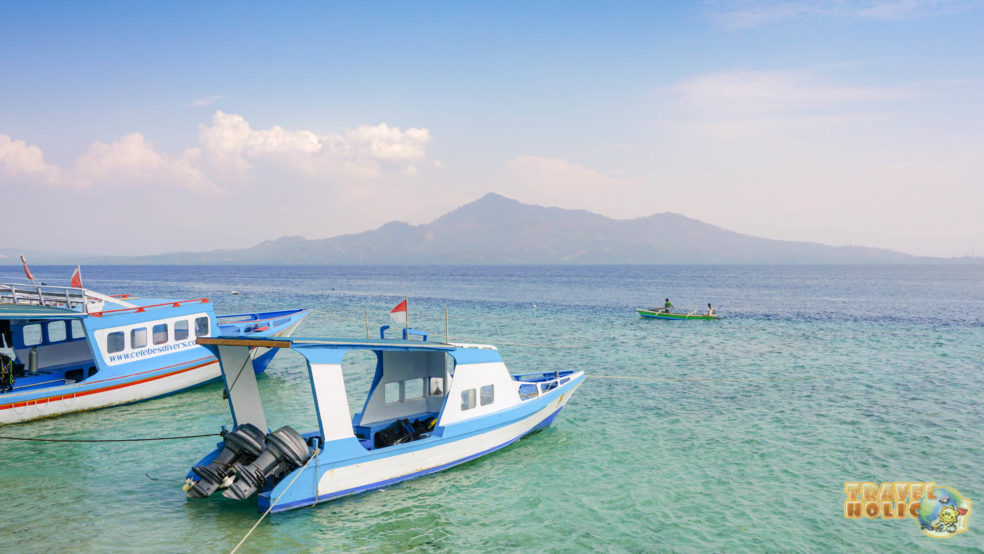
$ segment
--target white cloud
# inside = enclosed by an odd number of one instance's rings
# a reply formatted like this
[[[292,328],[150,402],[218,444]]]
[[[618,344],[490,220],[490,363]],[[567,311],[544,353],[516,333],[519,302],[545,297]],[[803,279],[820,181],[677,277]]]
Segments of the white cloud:
[[[422,159],[426,156],[424,148],[432,140],[427,129],[411,128],[404,132],[399,129],[383,123],[375,126],[364,125],[351,130],[346,130],[343,139],[357,151],[369,158],[389,162],[416,161]]]
[[[295,158],[316,153],[322,149],[322,144],[316,135],[308,131],[288,131],[276,125],[269,129],[259,131],[253,130],[245,118],[240,115],[217,111],[213,116],[211,126],[199,125],[199,143],[203,151],[217,170],[242,172],[252,168],[248,158],[256,159],[268,156],[290,156]]]
[[[305,175],[322,181],[337,178],[373,179],[386,175],[415,175],[427,156],[425,148],[432,139],[427,129],[411,128],[404,131],[386,124],[363,125],[339,134],[320,136],[308,130],[289,130],[277,125],[265,130],[254,130],[243,116],[216,111],[209,126],[199,125],[198,145],[187,149],[179,156],[171,156],[159,151],[139,133],[131,133],[110,144],[96,141],[77,159],[69,171],[44,163],[42,148],[0,134],[0,169],[6,174],[22,176],[47,184],[82,189],[99,186],[125,186],[148,183],[185,188],[200,193],[212,194],[235,185],[254,171],[254,164],[263,164],[278,171]]]
[[[59,180],[60,172],[58,168],[44,162],[42,150],[38,147],[19,140],[14,140],[6,135],[0,135],[0,167],[7,173],[14,176],[20,176],[37,179],[49,183],[54,183]]]
[[[417,172],[415,164],[426,159],[426,146],[432,139],[427,129],[410,128],[405,131],[383,123],[373,126],[363,125],[340,134],[319,136],[311,131],[301,130],[287,130],[277,125],[265,130],[254,130],[242,116],[218,111],[213,115],[211,126],[200,125],[199,139],[203,152],[214,169],[221,172],[241,173],[250,170],[255,162],[263,161],[297,173],[319,175],[340,173],[348,177],[369,178],[378,177],[386,170],[404,170],[409,173]]]
[[[198,149],[190,149],[181,157],[175,158],[160,154],[138,133],[132,133],[124,136],[118,141],[108,145],[98,141],[92,144],[86,152],[76,160],[75,169],[70,183],[79,188],[87,187],[97,183],[116,185],[129,185],[134,183],[159,182],[182,187],[201,192],[218,193],[216,185],[197,168]]]
[[[853,21],[914,19],[961,12],[981,4],[978,0],[717,0],[706,3],[712,19],[725,26],[733,28],[747,28],[789,21],[808,19],[831,19]]]

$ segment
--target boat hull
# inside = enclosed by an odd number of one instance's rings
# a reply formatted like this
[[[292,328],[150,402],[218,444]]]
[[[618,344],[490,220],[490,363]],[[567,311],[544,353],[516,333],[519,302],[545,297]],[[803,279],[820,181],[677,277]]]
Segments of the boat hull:
[[[642,318],[672,320],[715,320],[719,317],[715,315],[712,316],[697,314],[668,313],[664,312],[641,309],[637,309],[637,311]]]
[[[273,507],[271,512],[280,512],[371,490],[440,471],[469,461],[506,447],[527,435],[549,426],[585,377],[582,375],[540,397],[526,402],[489,420],[489,427],[457,433],[453,427],[446,429],[443,437],[436,436],[375,451],[368,451],[359,456],[339,461],[330,442],[318,460],[311,461],[306,467],[284,477],[274,489],[258,496],[258,509],[265,512],[278,497],[283,496]],[[289,485],[296,475],[296,483]]]
[[[130,375],[101,381],[82,383],[60,387],[55,390],[45,390],[46,396],[18,401],[17,395],[5,395],[0,406],[0,424],[18,423],[38,419],[132,403],[165,395],[202,385],[219,377],[220,369],[216,357],[206,357],[177,368],[164,368],[149,375],[137,376]]]
[[[179,361],[173,360],[168,366],[147,368],[135,372],[106,377],[101,373],[92,378],[72,384],[0,394],[0,425],[25,422],[33,420],[133,403],[168,395],[203,385],[221,378],[221,369],[216,357],[203,348],[196,347]],[[265,371],[277,351],[264,348],[256,348],[250,354],[256,374]],[[267,336],[273,337],[289,337],[305,317],[306,313],[296,320]],[[191,359],[187,359],[192,356],[201,356]]]

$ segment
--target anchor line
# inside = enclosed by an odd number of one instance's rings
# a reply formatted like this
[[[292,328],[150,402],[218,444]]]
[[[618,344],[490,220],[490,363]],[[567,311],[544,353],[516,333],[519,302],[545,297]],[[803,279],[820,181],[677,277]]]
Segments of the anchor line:
[[[251,359],[250,352],[248,351],[243,363],[240,368],[235,378],[230,386],[223,391],[222,399],[227,399],[232,390],[238,381],[247,363],[252,361]],[[252,347],[249,348],[252,350]]]
[[[294,483],[306,469],[313,458],[317,458],[320,452],[320,448],[316,448],[312,456],[300,469],[284,490],[270,505],[248,532],[230,552],[230,554],[235,554],[258,526],[285,494]],[[315,481],[317,483],[318,476],[316,474]],[[315,502],[317,499],[317,495],[315,495]]]
[[[150,441],[173,440],[186,439],[216,436],[221,436],[220,433],[210,433],[206,434],[190,435],[179,436],[157,437],[125,438],[121,439],[59,439],[18,437],[8,436],[0,436],[0,439],[7,440],[38,442],[54,442],[77,443],[127,442],[137,442]]]

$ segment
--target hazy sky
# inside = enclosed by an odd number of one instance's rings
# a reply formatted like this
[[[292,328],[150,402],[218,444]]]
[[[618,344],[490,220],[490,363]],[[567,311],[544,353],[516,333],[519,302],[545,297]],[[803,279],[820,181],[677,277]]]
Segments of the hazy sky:
[[[176,2],[82,3],[0,2],[0,191],[5,231],[0,247],[91,253],[133,254],[248,246],[287,234],[318,238],[366,230],[391,220],[423,223],[491,191],[535,204],[586,209],[621,219],[675,211],[734,231],[771,238],[872,246],[936,256],[984,255],[984,6],[980,0],[832,0],[665,2],[504,2],[184,3]]]

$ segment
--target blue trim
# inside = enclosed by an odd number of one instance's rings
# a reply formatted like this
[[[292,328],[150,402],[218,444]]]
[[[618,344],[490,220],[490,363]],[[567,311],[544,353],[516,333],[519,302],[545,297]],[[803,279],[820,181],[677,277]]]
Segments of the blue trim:
[[[253,366],[255,373],[259,374],[264,372],[268,367],[277,353],[277,349],[270,349],[269,351],[253,360]]]
[[[353,420],[353,425],[361,425],[362,418],[362,414],[364,414],[374,393],[380,382],[383,374],[383,356],[381,351],[374,351],[377,357],[377,362],[374,377],[364,403],[362,409],[358,414],[358,422]]]
[[[461,348],[449,352],[455,360],[457,364],[466,364],[483,363],[502,362],[501,356],[498,350],[492,349],[466,348]]]
[[[559,408],[542,422],[529,431],[492,448],[473,454],[445,464],[386,480],[341,491],[275,505],[271,512],[275,513],[341,497],[368,491],[433,473],[467,462],[508,446],[524,437],[549,425],[563,408]],[[258,511],[263,512],[269,508],[273,491],[258,496]],[[326,468],[325,472],[329,471],[334,468]],[[316,477],[320,480],[320,476]]]
[[[300,353],[308,360],[309,364],[341,364],[347,350],[339,348],[324,348],[317,345],[299,344],[293,344],[292,349]]]

